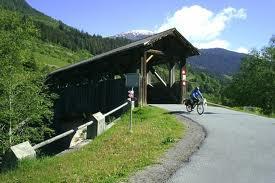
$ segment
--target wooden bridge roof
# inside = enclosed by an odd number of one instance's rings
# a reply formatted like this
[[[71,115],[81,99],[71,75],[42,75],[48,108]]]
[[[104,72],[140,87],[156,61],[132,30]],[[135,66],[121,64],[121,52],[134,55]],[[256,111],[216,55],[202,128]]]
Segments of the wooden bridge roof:
[[[199,51],[174,28],[162,32],[138,41],[129,44],[109,51],[93,57],[87,60],[82,61],[59,69],[53,72],[48,75],[48,80],[61,80],[65,81],[73,77],[92,77],[93,74],[98,73],[104,73],[111,72],[115,74],[124,73],[130,72],[130,71],[134,66],[138,66],[143,55],[145,51],[152,50],[159,50],[162,54],[155,57],[154,63],[155,65],[167,62],[171,62],[171,60],[175,60],[179,61],[191,56],[198,55]]]

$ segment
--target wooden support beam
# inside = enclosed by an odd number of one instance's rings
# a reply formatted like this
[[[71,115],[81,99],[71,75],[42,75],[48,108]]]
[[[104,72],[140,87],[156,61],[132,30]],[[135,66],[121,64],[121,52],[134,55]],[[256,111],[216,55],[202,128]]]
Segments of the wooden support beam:
[[[175,63],[173,62],[174,63],[170,62],[169,65],[169,83],[170,89],[172,87],[175,82]]]
[[[139,102],[141,106],[143,106],[147,104],[147,61],[146,63],[147,58],[147,54],[145,51],[143,57],[141,57],[141,63],[140,67],[141,81],[139,91]]]
[[[143,105],[146,105],[147,103],[147,61],[146,63],[147,59],[147,54],[148,53],[144,52],[144,56],[143,61],[144,62],[143,65]]]
[[[165,53],[164,52],[159,50],[150,49],[146,51],[147,53],[161,55],[165,55]]]
[[[141,62],[139,71],[140,73],[140,78],[139,89],[138,100],[138,104],[142,106],[143,104],[143,99],[142,101],[143,95],[143,74],[142,70],[144,62],[143,61],[143,57],[141,57]]]
[[[148,72],[147,75],[147,83],[148,85],[151,84],[151,72]]]
[[[147,63],[152,59],[154,55],[150,55],[150,57],[146,59],[146,63]]]
[[[150,85],[148,86],[154,87],[151,83],[147,85]]]
[[[159,81],[166,87],[167,87],[167,85],[165,81],[160,77],[162,76],[159,76],[157,72],[156,73],[155,69],[151,68],[150,70],[152,74],[154,74]]]

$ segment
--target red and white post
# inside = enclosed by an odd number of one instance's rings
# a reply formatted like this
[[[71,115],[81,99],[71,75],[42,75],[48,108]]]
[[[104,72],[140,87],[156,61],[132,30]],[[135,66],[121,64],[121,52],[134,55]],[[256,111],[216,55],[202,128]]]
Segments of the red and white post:
[[[180,93],[181,99],[180,103],[184,103],[183,102],[186,97],[187,93],[187,78],[186,65],[185,65],[181,67],[181,74],[180,89],[181,87]]]

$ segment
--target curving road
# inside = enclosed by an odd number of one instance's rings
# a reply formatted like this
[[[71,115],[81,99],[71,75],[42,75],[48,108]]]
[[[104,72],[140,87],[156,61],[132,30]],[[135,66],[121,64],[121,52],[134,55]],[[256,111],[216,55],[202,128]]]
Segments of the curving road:
[[[207,132],[207,137],[204,143],[201,147],[191,158],[190,162],[179,169],[171,178],[168,182],[173,183],[257,183],[275,183],[275,119],[272,119],[216,107],[207,107],[206,113],[200,117],[196,112],[187,113],[183,105],[166,104],[156,105],[156,106],[170,110],[173,113],[177,113],[192,119],[204,126]]]

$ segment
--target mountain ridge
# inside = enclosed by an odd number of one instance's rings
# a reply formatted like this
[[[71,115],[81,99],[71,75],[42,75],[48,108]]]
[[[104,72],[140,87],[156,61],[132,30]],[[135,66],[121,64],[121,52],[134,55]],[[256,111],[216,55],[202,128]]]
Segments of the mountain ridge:
[[[134,41],[140,40],[146,38],[155,34],[153,31],[143,30],[131,30],[133,31],[129,31],[117,34],[111,37],[115,38],[120,37]]]

